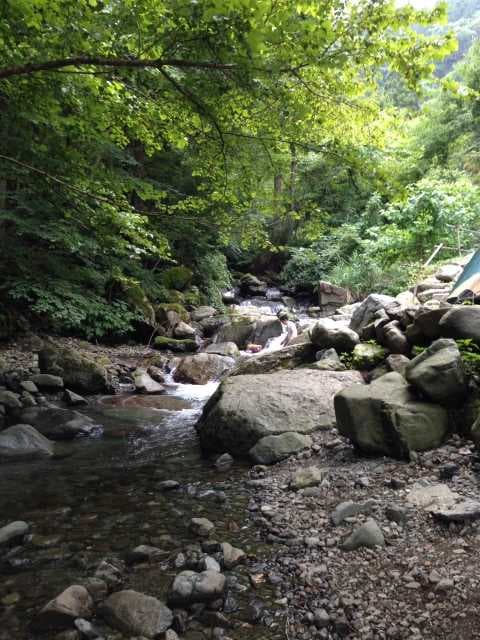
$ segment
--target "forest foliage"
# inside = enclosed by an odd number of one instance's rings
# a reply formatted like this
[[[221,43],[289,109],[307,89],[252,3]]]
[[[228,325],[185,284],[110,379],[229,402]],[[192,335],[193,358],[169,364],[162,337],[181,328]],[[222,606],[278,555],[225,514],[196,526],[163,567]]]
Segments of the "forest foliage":
[[[360,294],[370,290],[399,291],[438,241],[454,254],[475,244],[474,230],[480,219],[478,138],[479,134],[480,47],[475,44],[441,81],[435,69],[458,49],[455,34],[446,26],[447,6],[424,12],[389,1],[291,0],[86,0],[7,0],[1,4],[0,37],[0,334],[30,322],[47,330],[98,338],[128,333],[136,320],[146,321],[160,302],[221,304],[221,291],[231,285],[230,271],[262,251],[290,256],[281,276],[287,286],[312,289],[319,278],[330,278]],[[452,22],[477,20],[480,1],[460,0],[448,6]],[[407,107],[391,92],[401,86]],[[397,77],[402,84],[385,81]]]

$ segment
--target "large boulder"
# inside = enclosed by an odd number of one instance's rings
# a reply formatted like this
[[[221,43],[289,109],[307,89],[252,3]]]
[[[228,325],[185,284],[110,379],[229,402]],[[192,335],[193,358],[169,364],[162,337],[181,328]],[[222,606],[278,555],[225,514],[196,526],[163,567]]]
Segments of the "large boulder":
[[[338,286],[326,281],[320,281],[317,286],[319,307],[321,315],[325,316],[336,312],[340,308],[348,303],[350,299],[350,295],[347,289]]]
[[[418,400],[405,380],[399,373],[391,372],[379,378],[367,386],[361,385],[354,385],[339,392],[334,399],[337,427],[341,434],[349,438],[358,449],[366,454],[379,455],[387,455],[401,459],[409,459],[411,451],[420,451],[434,448],[441,445],[448,431],[448,413],[443,407]]]
[[[124,590],[111,594],[104,604],[102,610],[103,615],[110,625],[128,635],[140,636],[151,639],[157,638],[169,628],[173,621],[173,613],[167,606],[156,598],[133,590]]]
[[[220,355],[229,357],[234,358],[238,358],[240,354],[239,350],[237,346],[234,342],[226,342],[224,343],[214,343],[207,346],[204,351],[207,353]]]
[[[422,307],[418,310],[412,323],[407,330],[407,334],[411,342],[418,344],[427,343],[434,339],[438,339],[441,335],[440,323],[442,319],[451,308],[448,304],[444,306],[434,309],[430,309],[427,307]]]
[[[239,349],[245,349],[248,343],[252,342],[256,324],[256,318],[252,316],[242,315],[233,315],[227,323],[221,325],[216,336],[215,341],[220,343],[227,342],[234,342]]]
[[[86,393],[103,393],[111,391],[111,386],[108,380],[105,368],[70,348],[59,346],[48,341],[39,353],[39,365],[42,373],[46,373],[61,377],[66,387]]]
[[[266,373],[282,369],[293,369],[298,366],[313,359],[315,350],[314,346],[309,342],[296,344],[274,351],[261,352],[251,356],[246,356],[238,362],[231,375],[259,374]]]
[[[449,406],[458,404],[465,397],[467,389],[466,378],[459,349],[453,340],[445,339],[438,339],[424,351],[408,363],[405,373],[406,380],[420,391],[428,400]]]
[[[37,457],[49,457],[54,455],[54,444],[30,425],[24,424],[17,424],[0,432],[0,458],[11,459]]]
[[[359,337],[356,332],[341,324],[327,318],[316,323],[310,332],[311,342],[320,349],[333,348],[338,352],[352,351],[359,341]]]
[[[210,451],[225,452],[242,456],[247,455],[252,447],[261,439],[267,436],[275,436],[289,432],[307,434],[333,426],[335,422],[333,403],[333,397],[335,393],[356,382],[362,383],[361,374],[357,372],[315,371],[308,369],[298,369],[291,371],[279,371],[266,375],[243,375],[231,376],[224,381],[205,407],[201,418],[196,427],[203,448]]]
[[[480,345],[480,306],[474,306],[460,305],[452,307],[441,319],[439,325],[441,336],[457,339],[471,339]]]
[[[24,423],[32,426],[45,437],[55,440],[66,440],[81,436],[91,435],[99,429],[98,425],[89,417],[77,411],[68,409],[33,407],[22,410],[19,416],[20,420]]]
[[[257,464],[262,464],[269,465],[280,461],[294,454],[311,447],[312,441],[309,436],[295,432],[288,432],[278,435],[272,435],[261,438],[249,451],[249,457]]]
[[[252,342],[265,346],[268,341],[272,338],[279,337],[282,333],[282,323],[275,317],[261,317],[256,322]]]
[[[235,364],[235,360],[232,358],[215,354],[203,352],[195,355],[184,357],[180,362],[174,372],[174,381],[195,384],[205,384],[211,380],[217,380]]]
[[[265,296],[268,288],[266,283],[258,278],[252,274],[247,273],[242,276],[240,280],[240,290],[243,296]]]
[[[380,294],[370,294],[354,311],[350,323],[350,329],[360,334],[363,329],[374,321],[376,312],[380,309],[383,309],[396,302],[394,297]]]

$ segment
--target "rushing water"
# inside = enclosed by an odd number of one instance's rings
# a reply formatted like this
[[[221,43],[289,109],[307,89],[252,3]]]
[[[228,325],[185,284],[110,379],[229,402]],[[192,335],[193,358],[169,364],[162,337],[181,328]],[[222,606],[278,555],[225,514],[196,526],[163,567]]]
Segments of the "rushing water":
[[[247,550],[259,551],[254,532],[245,516],[247,497],[243,485],[245,468],[238,464],[223,473],[201,455],[194,426],[203,405],[216,388],[217,382],[202,386],[172,385],[165,396],[140,396],[132,394],[96,398],[85,411],[104,428],[101,437],[77,439],[62,446],[63,457],[50,460],[4,464],[1,468],[0,525],[16,520],[24,520],[31,524],[32,537],[26,546],[12,549],[1,567],[0,600],[7,604],[0,615],[0,640],[36,639],[28,630],[28,622],[45,603],[69,585],[92,575],[99,561],[107,557],[122,557],[139,544],[148,544],[166,549],[164,561],[153,565],[134,567],[126,573],[128,587],[163,598],[175,571],[171,562],[178,551],[194,541],[187,530],[191,517],[203,515],[216,523],[216,539],[228,541]],[[181,490],[164,493],[157,487],[160,481],[173,478],[182,484]],[[273,628],[265,634],[265,629],[248,637],[276,638]],[[239,593],[249,583],[240,569]],[[240,630],[228,633],[233,638],[245,637]]]

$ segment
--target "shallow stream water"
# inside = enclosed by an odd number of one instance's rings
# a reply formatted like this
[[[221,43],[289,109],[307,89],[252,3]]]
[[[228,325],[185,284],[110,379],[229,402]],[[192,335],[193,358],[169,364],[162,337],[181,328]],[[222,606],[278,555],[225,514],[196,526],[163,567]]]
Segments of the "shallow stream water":
[[[245,511],[248,499],[243,483],[246,468],[238,463],[227,471],[220,471],[201,455],[194,427],[203,405],[216,388],[216,382],[204,386],[174,385],[163,396],[141,396],[130,394],[97,398],[83,411],[104,428],[100,437],[78,439],[60,446],[65,456],[52,460],[3,464],[1,469],[0,526],[15,520],[26,520],[31,526],[31,540],[22,547],[12,549],[0,568],[0,600],[4,603],[0,617],[0,640],[32,639],[39,637],[29,632],[28,623],[42,606],[68,586],[93,575],[96,566],[104,558],[123,557],[137,545],[148,544],[165,549],[165,561],[154,564],[132,567],[127,573],[127,587],[164,599],[169,584],[176,572],[171,561],[181,549],[195,541],[189,533],[188,526],[191,517],[204,516],[216,523],[215,538],[261,556],[262,552]],[[182,489],[164,493],[157,485],[168,478],[179,481]],[[251,597],[250,591],[242,595],[242,585],[249,585],[245,568],[237,571],[239,579],[238,599]],[[270,630],[260,628],[249,633],[248,637],[276,638],[275,625]],[[245,630],[228,631],[231,638],[245,637]]]

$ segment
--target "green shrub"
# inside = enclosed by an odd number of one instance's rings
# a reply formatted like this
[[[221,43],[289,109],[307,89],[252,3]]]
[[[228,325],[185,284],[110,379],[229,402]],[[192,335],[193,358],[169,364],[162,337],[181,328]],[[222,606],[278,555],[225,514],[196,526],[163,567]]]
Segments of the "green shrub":
[[[221,253],[217,251],[213,251],[198,260],[196,265],[198,274],[198,284],[199,288],[205,295],[208,303],[219,309],[223,309],[222,293],[233,286],[232,278],[227,264],[226,257]]]
[[[291,256],[281,273],[282,282],[288,287],[294,289],[308,289],[313,290],[323,278],[325,274],[325,259],[313,248],[301,247],[303,248],[296,248],[291,250]]]
[[[163,285],[168,289],[174,289],[180,291],[185,290],[191,282],[193,275],[192,271],[188,268],[182,265],[178,265],[170,268],[163,272],[161,279]]]
[[[108,336],[112,337],[124,335],[133,329],[132,322],[136,319],[141,319],[142,313],[131,310],[126,302],[118,300],[109,302],[93,292],[83,290],[65,281],[50,281],[47,286],[25,282],[16,284],[9,292],[9,297],[27,308],[30,314],[37,317],[44,326],[58,333],[72,333],[91,339],[98,339]]]

